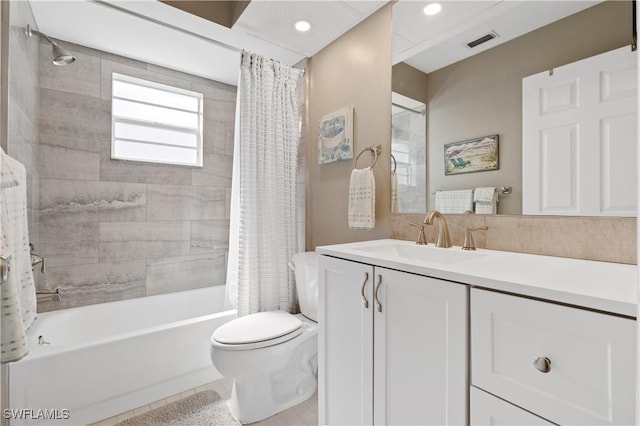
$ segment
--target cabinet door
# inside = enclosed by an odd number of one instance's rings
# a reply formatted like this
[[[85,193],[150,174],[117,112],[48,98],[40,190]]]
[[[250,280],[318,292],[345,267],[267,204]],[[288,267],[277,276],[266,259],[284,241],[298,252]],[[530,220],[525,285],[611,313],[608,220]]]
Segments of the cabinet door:
[[[319,266],[320,283],[319,330],[319,424],[372,424],[373,360],[372,348],[373,342],[373,267],[355,262],[321,256]],[[365,297],[369,305],[365,307]]]
[[[539,425],[554,425],[552,423],[503,400],[474,387],[471,387],[470,397],[471,401],[471,411],[470,416],[471,418],[470,425],[504,425],[515,426],[520,425],[524,426]]]
[[[467,424],[468,377],[467,372],[467,309],[468,291],[467,286],[412,274],[375,267],[374,316],[374,424],[381,425],[441,424]]]
[[[472,384],[551,421],[560,424],[601,425],[633,424],[635,419],[636,321],[630,319],[474,288],[471,293]]]

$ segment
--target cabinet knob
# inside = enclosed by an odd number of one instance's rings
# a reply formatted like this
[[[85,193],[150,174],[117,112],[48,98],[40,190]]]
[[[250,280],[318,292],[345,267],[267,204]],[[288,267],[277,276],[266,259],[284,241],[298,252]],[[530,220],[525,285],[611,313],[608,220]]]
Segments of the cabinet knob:
[[[539,371],[543,373],[547,373],[550,372],[551,366],[551,360],[547,357],[539,357],[534,360],[533,364],[535,368]]]

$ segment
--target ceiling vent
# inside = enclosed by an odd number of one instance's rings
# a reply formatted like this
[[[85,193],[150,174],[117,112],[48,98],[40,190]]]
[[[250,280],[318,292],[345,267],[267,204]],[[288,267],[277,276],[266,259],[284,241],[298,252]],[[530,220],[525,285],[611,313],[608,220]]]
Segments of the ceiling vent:
[[[466,44],[467,48],[474,48],[499,36],[496,32],[492,30],[491,32],[481,37]]]

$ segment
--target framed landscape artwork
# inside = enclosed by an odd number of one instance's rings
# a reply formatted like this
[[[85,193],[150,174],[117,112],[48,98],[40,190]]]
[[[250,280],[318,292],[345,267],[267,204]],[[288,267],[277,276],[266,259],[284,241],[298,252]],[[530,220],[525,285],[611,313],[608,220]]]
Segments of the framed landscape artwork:
[[[464,141],[446,144],[444,148],[445,175],[451,175],[477,172],[495,170],[499,168],[498,157],[498,134],[495,135],[485,136]]]

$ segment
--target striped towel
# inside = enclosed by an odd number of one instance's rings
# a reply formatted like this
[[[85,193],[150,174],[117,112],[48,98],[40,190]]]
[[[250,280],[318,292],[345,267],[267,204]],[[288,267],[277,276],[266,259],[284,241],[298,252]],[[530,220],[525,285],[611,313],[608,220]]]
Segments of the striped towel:
[[[463,213],[468,210],[473,211],[473,189],[468,189],[466,190],[438,191],[435,195],[435,209],[442,213],[447,214]]]
[[[475,209],[475,213],[480,214],[496,214],[497,210],[498,194],[495,187],[480,187],[475,189],[474,194]]]
[[[375,226],[375,180],[372,168],[365,169],[354,169],[351,174],[350,181],[348,211],[349,228],[353,229],[373,229]]]

